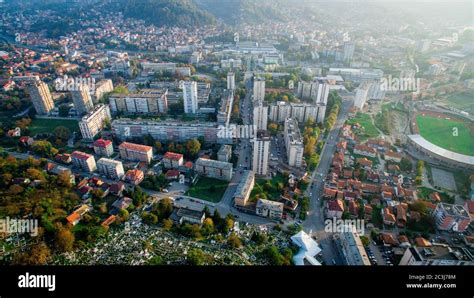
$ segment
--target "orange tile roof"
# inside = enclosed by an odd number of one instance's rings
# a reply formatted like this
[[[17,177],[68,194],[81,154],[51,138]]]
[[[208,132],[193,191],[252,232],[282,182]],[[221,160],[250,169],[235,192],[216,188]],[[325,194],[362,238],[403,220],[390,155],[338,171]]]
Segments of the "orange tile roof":
[[[183,158],[183,154],[172,152],[166,152],[164,156],[164,158],[165,158],[173,160],[178,160],[182,158]]]
[[[119,149],[124,149],[138,151],[144,151],[146,152],[152,150],[152,147],[150,146],[143,145],[139,144],[124,142],[119,145]]]
[[[80,215],[78,213],[74,212],[71,214],[66,218],[69,223],[71,223],[71,224],[80,219]]]

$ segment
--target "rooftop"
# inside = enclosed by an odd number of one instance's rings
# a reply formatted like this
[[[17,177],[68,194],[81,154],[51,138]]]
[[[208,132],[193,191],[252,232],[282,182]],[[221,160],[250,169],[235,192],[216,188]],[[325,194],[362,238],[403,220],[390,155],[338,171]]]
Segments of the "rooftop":
[[[78,151],[74,151],[71,155],[72,158],[75,158],[85,160],[89,159],[89,158],[93,157],[93,155],[85,153],[85,152]]]
[[[95,147],[100,147],[104,148],[110,145],[111,143],[112,145],[112,141],[103,139],[99,139],[97,140],[93,143],[94,148]]]
[[[133,150],[136,151],[145,151],[145,152],[153,150],[152,149],[152,147],[144,145],[132,143],[126,142],[124,142],[119,145],[119,149]]]

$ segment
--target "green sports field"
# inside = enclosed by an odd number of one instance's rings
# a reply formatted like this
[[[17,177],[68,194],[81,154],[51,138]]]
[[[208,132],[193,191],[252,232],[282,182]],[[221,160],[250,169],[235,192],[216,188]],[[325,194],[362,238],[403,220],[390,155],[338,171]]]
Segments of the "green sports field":
[[[78,121],[73,119],[69,120],[55,119],[34,119],[31,124],[29,128],[31,135],[39,134],[44,133],[52,133],[56,127],[60,126],[64,126],[68,128],[71,132],[79,132]]]
[[[460,122],[448,119],[449,115],[442,118],[426,115],[417,115],[416,119],[420,133],[423,137],[432,143],[448,150],[462,154],[474,156],[474,136],[469,128],[467,123]],[[455,135],[456,128],[458,135]]]

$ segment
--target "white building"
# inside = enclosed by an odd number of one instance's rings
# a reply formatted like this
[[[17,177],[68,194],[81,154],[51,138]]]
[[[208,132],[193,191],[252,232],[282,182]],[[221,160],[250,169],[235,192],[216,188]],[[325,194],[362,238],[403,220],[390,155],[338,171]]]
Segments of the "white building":
[[[95,88],[93,96],[93,101],[96,105],[99,102],[106,93],[112,92],[114,87],[113,86],[112,80],[108,79],[103,79],[105,80],[101,80],[95,84]]]
[[[232,147],[229,145],[222,145],[219,150],[217,154],[218,158],[218,160],[224,162],[228,162],[231,160],[232,154]]]
[[[228,72],[227,77],[227,89],[230,90],[235,90],[235,73],[233,72]]]
[[[267,130],[268,112],[268,106],[265,106],[260,102],[254,106],[253,113],[253,124],[256,126],[257,130]]]
[[[354,106],[358,108],[360,110],[362,110],[367,100],[368,96],[368,86],[364,84],[364,85],[356,89],[356,93],[354,102]]]
[[[120,112],[124,112],[130,114],[150,114],[167,113],[168,109],[168,103],[167,98],[168,90],[167,89],[163,90],[156,90],[152,93],[145,93],[123,94],[114,94],[109,97],[110,108],[113,113]]]
[[[371,264],[369,259],[356,228],[352,226],[346,225],[340,230],[344,231],[336,235],[340,236],[335,238],[337,244],[344,258],[346,265],[354,266],[370,266]]]
[[[305,100],[310,100],[316,103],[322,103],[326,104],[328,99],[329,91],[329,85],[323,79],[319,79],[311,82],[307,82],[301,81],[298,84],[297,95],[300,99]]]
[[[255,183],[255,173],[252,171],[248,171],[247,169],[242,175],[234,195],[234,202],[235,206],[240,207],[244,207],[247,203]]]
[[[426,247],[411,247],[407,248],[399,263],[400,266],[473,266],[474,262],[473,255],[466,248],[456,247],[451,247],[446,244],[436,244]]]
[[[303,140],[298,127],[298,121],[289,118],[285,121],[284,128],[284,135],[285,145],[287,152],[288,165],[291,167],[301,167],[303,164],[303,159],[304,147]]]
[[[282,101],[274,103],[270,106],[269,119],[274,122],[284,122],[288,118],[292,118],[296,120],[301,123],[304,123],[310,119],[312,119],[318,123],[322,123],[324,121],[324,117],[326,109],[326,105],[302,103],[289,103]]]
[[[253,92],[253,98],[254,102],[263,102],[265,97],[265,79],[263,78],[258,77],[254,77]]]
[[[344,43],[343,58],[344,62],[350,62],[352,59],[354,54],[355,48],[355,43],[353,42],[346,42]]]
[[[280,219],[282,218],[284,205],[283,203],[262,199],[257,200],[256,210],[256,214],[260,216],[267,217],[275,219]]]
[[[198,109],[198,100],[197,87],[197,83],[193,81],[187,81],[183,83],[183,96],[184,112],[193,114],[197,113]]]
[[[232,163],[224,162],[208,159],[203,158],[199,158],[195,164],[195,169],[197,173],[204,176],[221,180],[230,181],[232,178],[233,171],[232,168]]]
[[[96,170],[97,168],[94,156],[80,151],[74,151],[71,155],[72,162],[74,166],[78,168],[88,172],[92,172]]]
[[[253,141],[252,169],[257,175],[267,175],[268,171],[268,163],[270,151],[270,137],[262,131],[259,131],[257,137]]]
[[[109,178],[114,179],[121,179],[124,175],[124,169],[121,161],[114,160],[107,158],[102,158],[97,161],[97,167],[98,171]]]
[[[122,139],[125,139],[137,137],[142,137],[149,134],[156,140],[181,142],[202,137],[206,142],[215,143],[224,138],[218,138],[219,129],[217,123],[213,122],[197,122],[189,121],[185,122],[171,121],[149,121],[125,119],[120,119],[112,121],[112,129],[117,136]]]
[[[107,121],[110,121],[111,118],[109,106],[101,104],[97,106],[80,120],[79,127],[82,135],[84,139],[92,140],[104,127]]]
[[[54,103],[48,85],[41,81],[33,80],[29,83],[27,88],[31,98],[32,103],[38,115],[43,115],[48,114],[54,107]]]
[[[71,92],[71,96],[76,110],[78,115],[82,115],[89,112],[93,109],[93,104],[92,99],[89,92],[89,88],[86,84],[82,84],[77,87],[77,90],[72,90]]]
[[[293,243],[301,249],[293,257],[293,263],[298,266],[307,265],[305,264],[316,265],[321,265],[321,263],[315,259],[316,256],[321,253],[321,249],[316,241],[314,240],[307,234],[303,230],[292,236],[291,239]]]

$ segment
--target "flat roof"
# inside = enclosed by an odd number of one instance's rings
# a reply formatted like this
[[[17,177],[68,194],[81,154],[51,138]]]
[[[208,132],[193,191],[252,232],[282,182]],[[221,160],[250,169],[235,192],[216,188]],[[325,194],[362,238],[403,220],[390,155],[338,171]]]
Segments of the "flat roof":
[[[418,133],[414,135],[408,135],[408,138],[418,145],[424,148],[432,153],[449,159],[457,162],[474,166],[474,156],[465,155],[448,150],[441,147],[430,142],[420,135]]]

